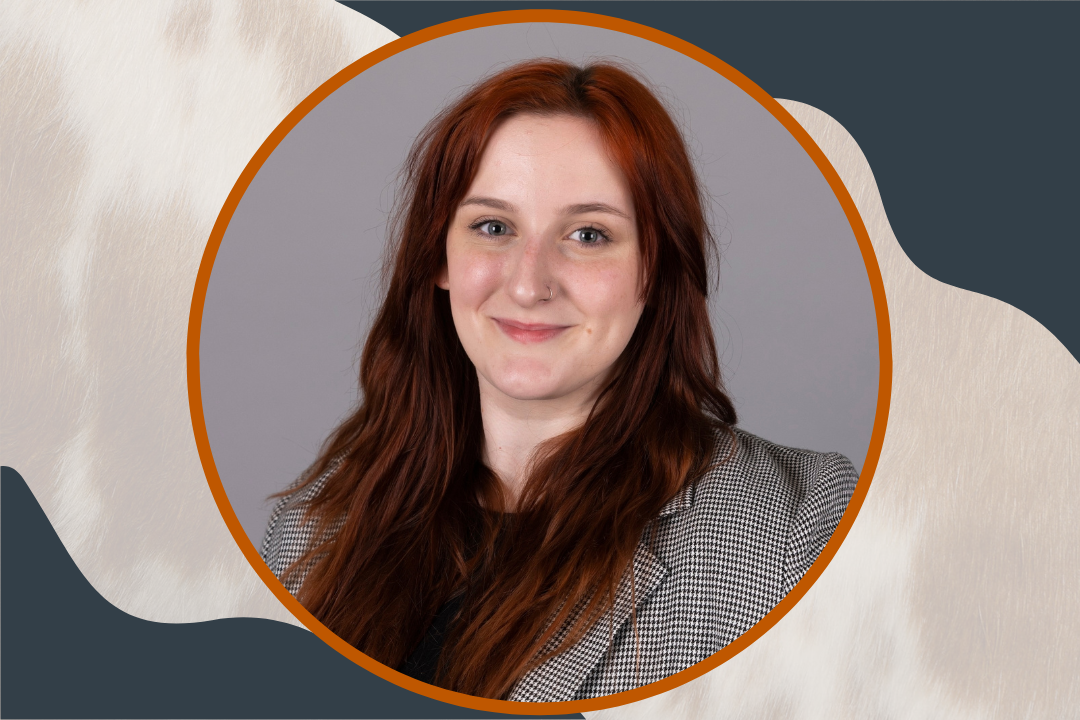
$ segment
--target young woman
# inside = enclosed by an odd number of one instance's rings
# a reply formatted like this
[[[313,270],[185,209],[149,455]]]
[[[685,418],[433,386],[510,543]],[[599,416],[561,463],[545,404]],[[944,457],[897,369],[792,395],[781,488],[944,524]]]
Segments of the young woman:
[[[715,653],[759,621],[800,579],[833,533],[858,478],[846,457],[780,447],[736,429],[734,407],[723,390],[707,309],[709,233],[700,188],[679,131],[657,98],[632,74],[610,63],[582,67],[542,59],[514,66],[481,82],[434,119],[417,141],[405,166],[405,191],[393,231],[392,271],[387,296],[370,332],[361,361],[362,404],[331,436],[309,472],[277,502],[263,545],[264,559],[290,590],[325,626],[369,656],[410,676],[467,694],[524,701],[560,701],[619,692],[666,677]]]

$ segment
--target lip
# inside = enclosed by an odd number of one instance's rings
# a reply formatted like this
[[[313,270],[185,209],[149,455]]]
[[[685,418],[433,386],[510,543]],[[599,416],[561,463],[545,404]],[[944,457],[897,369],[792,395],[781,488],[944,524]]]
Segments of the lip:
[[[571,326],[563,325],[528,323],[502,318],[491,318],[503,333],[511,339],[526,344],[543,342],[555,337]]]

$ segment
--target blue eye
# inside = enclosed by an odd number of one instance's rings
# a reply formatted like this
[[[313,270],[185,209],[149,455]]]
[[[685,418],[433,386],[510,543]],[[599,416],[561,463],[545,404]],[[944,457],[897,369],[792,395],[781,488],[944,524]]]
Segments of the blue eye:
[[[486,221],[481,223],[479,227],[485,229],[486,234],[494,236],[502,236],[508,233],[508,227],[503,223],[499,221]]]
[[[590,227],[585,227],[571,233],[571,238],[575,238],[578,242],[588,245],[600,244],[606,241],[607,237],[598,229]]]

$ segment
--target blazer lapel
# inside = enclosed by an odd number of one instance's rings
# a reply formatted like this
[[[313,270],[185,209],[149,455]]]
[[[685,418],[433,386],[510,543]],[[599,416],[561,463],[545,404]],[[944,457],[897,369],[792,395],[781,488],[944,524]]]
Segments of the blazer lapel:
[[[648,550],[647,543],[643,540],[636,549],[633,561],[633,572],[625,572],[616,591],[614,607],[588,630],[581,640],[560,654],[551,658],[521,678],[510,693],[508,700],[528,702],[551,702],[571,700],[586,678],[604,656],[615,633],[631,617],[632,611],[654,591],[667,573],[666,567]],[[680,493],[663,509],[667,511],[674,502],[679,508],[677,501],[685,494]]]

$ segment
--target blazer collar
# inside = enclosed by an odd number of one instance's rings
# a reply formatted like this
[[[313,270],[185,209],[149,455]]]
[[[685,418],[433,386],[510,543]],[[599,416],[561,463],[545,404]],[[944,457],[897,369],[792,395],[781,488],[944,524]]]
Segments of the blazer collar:
[[[668,572],[664,564],[649,550],[647,539],[650,533],[651,523],[635,551],[632,564],[633,570],[625,572],[616,590],[614,607],[589,629],[581,640],[560,654],[551,658],[522,677],[513,688],[508,698],[512,701],[535,702],[554,702],[572,700],[588,675],[602,659],[609,648],[614,635],[624,623],[629,621],[633,611],[655,591]],[[663,506],[657,517],[673,515],[690,507],[693,501],[694,483],[690,483]]]

